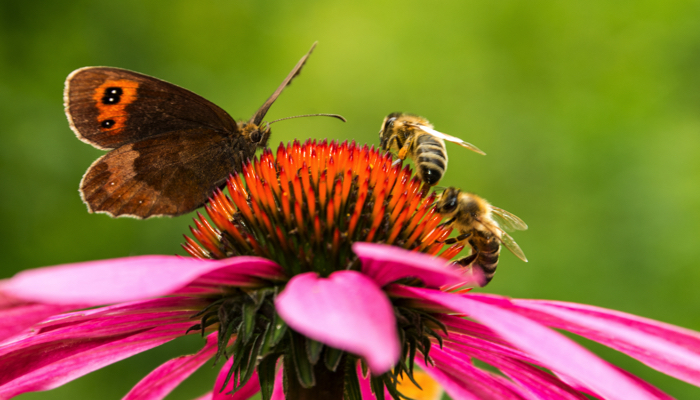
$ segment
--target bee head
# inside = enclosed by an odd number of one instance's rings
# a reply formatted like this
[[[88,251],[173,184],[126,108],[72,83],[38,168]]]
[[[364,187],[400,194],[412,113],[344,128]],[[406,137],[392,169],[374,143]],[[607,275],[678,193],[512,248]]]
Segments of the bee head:
[[[404,114],[399,112],[395,112],[390,114],[385,118],[383,122],[379,133],[380,137],[380,145],[383,150],[389,150],[389,140],[394,134],[394,124],[399,117]]]
[[[436,207],[438,212],[442,214],[450,214],[456,211],[458,207],[459,203],[459,198],[460,190],[453,187],[449,187],[441,194]]]

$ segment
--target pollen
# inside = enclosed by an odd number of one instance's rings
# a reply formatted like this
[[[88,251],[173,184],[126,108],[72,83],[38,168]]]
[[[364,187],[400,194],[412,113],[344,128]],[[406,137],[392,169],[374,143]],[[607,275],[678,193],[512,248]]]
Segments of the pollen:
[[[292,274],[307,271],[329,274],[328,265],[338,269],[358,268],[358,263],[351,250],[352,243],[364,241],[389,244],[450,259],[463,249],[461,243],[446,247],[442,242],[451,232],[451,226],[441,225],[442,217],[434,210],[435,194],[426,195],[421,189],[421,183],[409,166],[393,160],[390,154],[373,147],[360,146],[352,142],[296,142],[279,146],[275,153],[267,149],[258,157],[243,166],[240,172],[229,177],[227,184],[228,194],[221,190],[216,191],[205,208],[206,216],[199,213],[191,230],[194,239],[187,237],[183,247],[192,257],[214,259],[245,255],[254,255],[272,259],[289,270]]]

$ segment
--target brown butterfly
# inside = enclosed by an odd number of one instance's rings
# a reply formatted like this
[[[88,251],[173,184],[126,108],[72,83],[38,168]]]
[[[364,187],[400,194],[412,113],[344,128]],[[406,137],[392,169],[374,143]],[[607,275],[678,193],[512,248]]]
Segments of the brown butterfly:
[[[66,80],[64,95],[65,110],[72,129],[79,139],[97,148],[111,151],[94,162],[83,177],[80,186],[80,193],[90,212],[105,213],[113,217],[124,216],[139,218],[168,215],[175,216],[190,212],[203,205],[215,189],[223,186],[229,174],[239,170],[242,164],[254,156],[256,149],[266,146],[270,133],[270,123],[262,123],[267,111],[284,89],[300,71],[316,44],[302,57],[282,83],[249,120],[237,122],[221,108],[188,90],[156,78],[123,69],[107,67],[85,67],[72,72]],[[345,121],[341,116],[332,114],[314,114],[335,117]]]

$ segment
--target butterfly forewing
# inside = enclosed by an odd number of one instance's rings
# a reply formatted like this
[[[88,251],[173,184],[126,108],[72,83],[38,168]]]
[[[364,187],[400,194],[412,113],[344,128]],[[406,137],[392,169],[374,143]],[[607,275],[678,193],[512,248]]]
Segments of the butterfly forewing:
[[[64,99],[67,114],[73,130],[80,139],[102,149],[111,149],[129,143],[168,132],[190,129],[202,128],[233,133],[238,130],[236,123],[225,111],[207,100],[183,88],[149,76],[123,69],[107,67],[86,67],[75,71],[67,77]]]

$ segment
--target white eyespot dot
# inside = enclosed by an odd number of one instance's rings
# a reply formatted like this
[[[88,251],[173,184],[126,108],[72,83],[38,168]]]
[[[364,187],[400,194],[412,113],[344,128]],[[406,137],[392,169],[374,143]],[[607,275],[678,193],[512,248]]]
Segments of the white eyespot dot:
[[[141,200],[140,199],[138,203],[141,204],[144,202]]]
[[[115,183],[113,182],[111,182],[110,185],[115,185]]]

